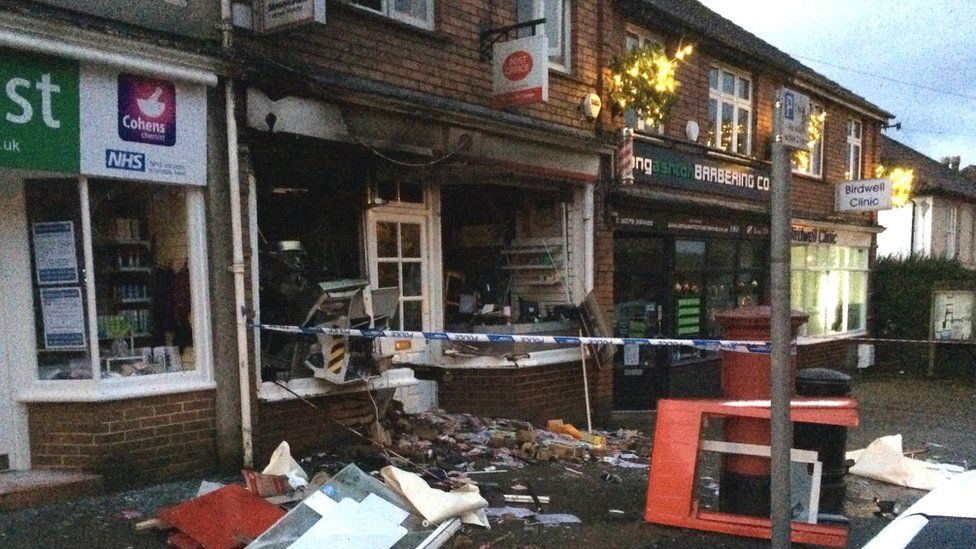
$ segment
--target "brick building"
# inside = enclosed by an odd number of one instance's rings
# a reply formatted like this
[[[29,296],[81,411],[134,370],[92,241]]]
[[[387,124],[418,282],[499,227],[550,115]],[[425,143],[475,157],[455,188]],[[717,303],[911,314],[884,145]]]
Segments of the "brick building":
[[[220,445],[218,432],[231,432],[224,440],[239,440],[239,406],[216,395],[225,351],[234,348],[220,328],[235,318],[227,288],[227,159],[222,96],[216,92],[222,65],[217,55],[219,6],[202,4],[184,9],[159,3],[134,7],[131,2],[10,2],[0,7],[0,75],[5,91],[0,107],[4,146],[0,158],[0,403],[0,470],[54,469],[100,473],[108,484],[158,480],[214,467],[220,455],[236,461],[241,444]]]
[[[619,335],[662,335],[680,337],[715,337],[721,333],[713,318],[718,310],[768,302],[768,207],[773,98],[777,89],[784,85],[811,96],[813,114],[826,113],[821,138],[806,152],[794,156],[792,211],[793,215],[792,278],[793,308],[810,314],[810,320],[801,330],[798,351],[800,367],[840,367],[847,361],[845,337],[867,333],[868,272],[878,227],[872,214],[845,214],[833,210],[836,183],[871,176],[878,160],[880,127],[891,115],[693,1],[618,1],[608,46],[612,52],[650,43],[662,44],[668,52],[691,43],[696,52],[678,67],[679,97],[665,125],[646,128],[628,112],[621,122],[632,127],[636,165],[632,184],[617,184],[597,196],[596,285],[605,301],[614,305],[614,325]],[[718,356],[709,351],[636,349],[623,353],[615,375],[614,403],[617,408],[648,408],[657,397],[717,394],[718,388]]]
[[[600,90],[605,60],[600,40],[611,9],[608,2],[364,2],[329,2],[326,21],[264,34],[238,29],[234,51],[243,64],[241,129],[243,180],[250,180],[244,216],[250,228],[251,273],[256,275],[249,303],[262,323],[297,325],[306,313],[282,290],[274,269],[289,246],[315,269],[316,282],[362,284],[366,316],[382,317],[379,294],[391,286],[398,308],[386,325],[399,330],[579,335],[578,306],[593,288],[593,195],[613,148],[601,131],[608,119],[587,119],[579,107],[586,96]],[[326,337],[310,349],[280,332],[254,332],[255,452],[258,462],[283,438],[299,451],[319,445],[337,428],[327,417],[372,418],[371,394],[380,403],[389,391],[420,378],[437,382],[439,403],[448,410],[517,417],[541,423],[553,416],[582,422],[585,409],[579,347],[465,344],[434,340],[381,341],[381,351],[393,364],[365,390],[364,383],[332,384],[314,364],[335,343]],[[481,32],[547,17],[549,100],[543,104],[503,109],[492,108],[491,44]],[[609,412],[612,367],[590,364],[588,380],[595,414]],[[316,405],[318,412],[293,397],[296,392]],[[501,40],[532,32],[528,26]]]

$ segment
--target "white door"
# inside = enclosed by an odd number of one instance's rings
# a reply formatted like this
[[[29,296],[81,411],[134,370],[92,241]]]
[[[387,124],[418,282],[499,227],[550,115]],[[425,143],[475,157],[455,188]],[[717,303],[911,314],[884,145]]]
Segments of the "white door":
[[[388,327],[394,330],[417,331],[428,329],[430,322],[429,262],[427,226],[427,217],[422,214],[391,212],[375,209],[367,215],[368,232],[367,237],[370,278],[372,288],[399,287],[398,307]],[[404,340],[395,342],[382,342],[382,352],[418,352],[424,350],[423,340]],[[374,315],[381,312],[374,310]]]
[[[16,338],[24,323],[32,327],[34,321],[31,310],[29,296],[30,270],[23,188],[20,179],[0,170],[0,471],[8,469],[29,469],[28,433],[25,407],[15,400],[14,392],[15,380],[19,377],[15,373],[15,359],[26,354],[23,338]]]

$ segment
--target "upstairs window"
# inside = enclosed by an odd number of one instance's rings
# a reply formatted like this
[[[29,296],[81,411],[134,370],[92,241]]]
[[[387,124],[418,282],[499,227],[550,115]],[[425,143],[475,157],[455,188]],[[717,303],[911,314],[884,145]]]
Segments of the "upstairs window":
[[[663,47],[663,42],[659,37],[651,35],[635,27],[628,27],[625,36],[625,42],[624,46],[627,51],[645,47]],[[640,131],[644,131],[648,132],[655,131],[657,127],[650,118],[640,118],[634,109],[628,108],[625,113],[625,122],[628,127]]]
[[[548,40],[550,68],[566,72],[570,72],[571,31],[570,0],[518,0],[517,8],[519,22],[524,22],[544,18],[546,19],[546,23],[540,27],[542,33],[546,35]],[[532,28],[527,28],[520,31],[520,36],[531,36]]]
[[[792,168],[794,172],[818,177],[822,177],[823,159],[824,135],[825,112],[823,107],[817,104],[811,104],[811,139],[806,150],[798,150],[793,153],[792,160]]]
[[[858,120],[849,120],[847,128],[846,153],[847,165],[845,175],[847,180],[858,180],[862,178],[862,123]]]
[[[351,0],[352,4],[402,22],[429,30],[434,30],[434,0]]]
[[[707,144],[712,147],[747,156],[751,150],[751,122],[752,88],[751,81],[748,77],[712,66],[709,73],[709,91]]]

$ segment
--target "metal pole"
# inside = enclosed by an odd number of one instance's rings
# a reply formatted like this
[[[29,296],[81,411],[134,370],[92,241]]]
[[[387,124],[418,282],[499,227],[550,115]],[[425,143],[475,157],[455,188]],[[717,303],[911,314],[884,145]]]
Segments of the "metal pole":
[[[790,487],[790,450],[792,446],[792,425],[790,419],[790,315],[790,230],[791,210],[790,205],[791,169],[788,150],[781,140],[781,96],[774,100],[773,126],[771,203],[770,207],[771,255],[770,267],[771,311],[771,516],[772,523],[771,546],[775,549],[788,549],[791,545],[790,533],[791,523]]]

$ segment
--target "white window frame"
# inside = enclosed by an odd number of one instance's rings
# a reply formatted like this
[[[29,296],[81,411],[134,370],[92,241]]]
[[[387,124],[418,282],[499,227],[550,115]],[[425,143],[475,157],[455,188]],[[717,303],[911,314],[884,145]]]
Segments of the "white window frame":
[[[429,15],[429,19],[421,19],[413,17],[408,14],[395,10],[392,0],[381,0],[381,10],[376,10],[358,3],[354,0],[351,0],[350,4],[360,9],[379,14],[401,22],[428,30],[434,30],[435,26],[435,4],[434,0],[413,0],[415,1],[426,2],[427,12]]]
[[[806,169],[799,168],[794,165],[792,168],[793,173],[823,179],[823,161],[824,143],[826,135],[826,119],[822,130],[820,138],[812,147],[807,147],[806,152],[810,155],[811,161]],[[821,104],[811,102],[811,115],[819,115],[825,112],[824,108]],[[818,161],[814,164],[813,160],[815,151],[817,153],[816,157]]]
[[[546,2],[558,2],[561,9],[561,19],[558,28],[560,39],[555,47],[549,46],[549,68],[560,72],[567,73],[571,72],[572,60],[571,54],[572,46],[572,0],[517,0],[518,13],[517,17],[520,22],[544,18],[548,20],[541,26],[543,34],[550,35],[552,21],[546,17],[547,9]],[[531,35],[531,29],[526,29],[519,36],[526,36]],[[530,13],[525,13],[525,8],[531,8]]]
[[[958,205],[950,205],[947,209],[946,231],[945,242],[945,248],[944,253],[946,258],[953,259],[957,258],[958,248],[958,238],[959,234],[958,227],[958,222],[959,218],[958,211]]]
[[[753,114],[754,114],[753,101],[755,97],[755,86],[752,78],[744,72],[720,65],[711,65],[710,70],[719,70],[718,87],[713,89],[708,81],[710,102],[715,100],[717,105],[715,125],[712,129],[714,135],[715,143],[708,146],[734,154],[751,155]],[[744,153],[737,153],[738,145],[738,134],[733,130],[728,150],[721,146],[721,124],[722,118],[721,113],[723,103],[731,105],[733,109],[732,115],[733,125],[738,119],[740,110],[745,109],[748,113],[745,136],[746,136],[746,145]],[[734,90],[732,94],[725,93],[722,89],[722,73],[731,74],[735,79]],[[749,99],[744,99],[739,96],[740,80],[748,81],[749,85]]]
[[[837,331],[830,331],[827,326],[826,318],[821,314],[821,324],[824,328],[823,333],[809,335],[809,323],[802,326],[799,333],[806,342],[846,336],[859,335],[866,333],[867,309],[867,282],[863,285],[860,301],[865,305],[860,317],[861,325],[854,327],[848,326],[849,308],[852,301],[851,296],[851,273],[864,273],[869,276],[869,265],[857,266],[833,266],[809,265],[805,263],[801,265],[793,263],[791,267],[791,278],[796,274],[837,272],[840,276],[840,289],[842,294],[841,329]],[[815,253],[821,249],[834,247],[845,249],[846,254],[855,253],[856,250],[864,250],[866,254],[870,251],[862,246],[841,246],[810,244],[793,244],[790,249],[800,247],[805,249],[806,254]],[[824,304],[818,303],[818,313],[825,312]],[[796,309],[807,312],[802,306],[798,307],[794,305]],[[802,280],[799,287],[803,288]]]
[[[845,174],[848,180],[858,180],[862,178],[863,174],[863,124],[860,120],[852,119],[847,122],[846,139],[846,151],[847,155],[846,162],[846,170]]]
[[[39,313],[34,311],[32,295],[34,283],[30,267],[29,237],[26,225],[14,246],[27,269],[19,268],[12,281],[14,293],[24,295],[30,304],[24,310],[31,312],[30,322],[18,325],[11,336],[16,341],[23,360],[16,361],[19,368],[15,375],[21,380],[16,390],[16,398],[22,402],[105,401],[212,389],[216,387],[213,377],[213,364],[204,191],[204,187],[186,186],[187,248],[191,290],[192,332],[196,364],[194,370],[117,378],[102,378],[97,328],[97,307],[95,303],[95,275],[81,281],[87,312],[87,347],[92,366],[92,380],[38,380],[37,344],[34,324]],[[81,212],[82,255],[85,272],[95,273],[89,201],[89,179],[80,176],[77,180]],[[20,201],[26,209],[25,192],[27,181],[22,180],[16,183],[19,187]],[[161,185],[157,183],[137,183],[142,184]]]
[[[625,50],[629,51],[636,48],[645,47],[652,44],[664,47],[665,42],[660,36],[650,33],[638,27],[631,25],[627,25],[625,32],[625,41],[623,46]],[[634,109],[628,108],[625,114],[625,123],[630,127],[638,131],[663,133],[664,124],[653,125],[653,118],[638,118]],[[635,39],[635,43],[629,43],[632,37]]]
[[[912,255],[927,256],[932,253],[932,201],[931,197],[925,197],[914,200],[913,217],[914,228],[912,242]]]

